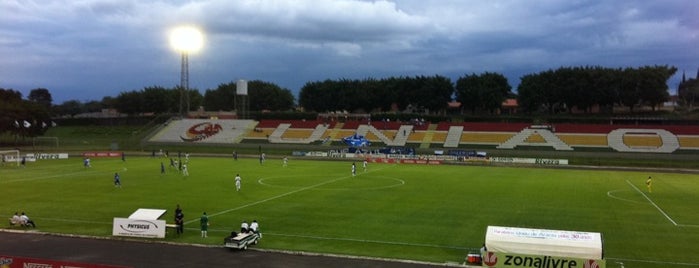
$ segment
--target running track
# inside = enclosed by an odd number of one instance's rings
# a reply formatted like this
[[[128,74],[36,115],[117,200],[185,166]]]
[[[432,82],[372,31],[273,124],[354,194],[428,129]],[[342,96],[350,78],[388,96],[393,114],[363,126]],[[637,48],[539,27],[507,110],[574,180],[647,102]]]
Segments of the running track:
[[[361,258],[334,256],[325,256],[294,253],[273,252],[251,249],[244,251],[233,251],[220,247],[186,245],[166,243],[115,239],[75,237],[30,232],[6,231],[0,229],[0,255],[85,263],[138,267],[160,268],[187,267],[282,267],[289,268],[312,267],[353,267],[422,268],[452,266],[456,264],[435,264],[367,259]]]

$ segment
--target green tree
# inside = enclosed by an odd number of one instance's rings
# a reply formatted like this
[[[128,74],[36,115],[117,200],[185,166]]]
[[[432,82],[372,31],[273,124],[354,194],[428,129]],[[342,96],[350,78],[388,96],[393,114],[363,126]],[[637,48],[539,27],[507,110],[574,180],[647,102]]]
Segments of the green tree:
[[[645,104],[650,106],[654,111],[665,102],[669,99],[669,94],[667,84],[667,80],[675,74],[678,69],[674,67],[662,66],[655,65],[657,66],[646,66],[639,68],[640,80],[639,90],[640,92],[640,100]]]
[[[144,101],[144,97],[142,92],[133,90],[128,92],[122,92],[116,97],[115,107],[119,112],[124,113],[130,115],[136,115],[143,112]]]
[[[455,89],[456,99],[462,103],[462,107],[467,107],[474,114],[478,111],[484,111],[493,113],[500,108],[503,102],[511,93],[511,87],[505,77],[501,74],[487,72],[480,75],[472,74],[461,77],[457,80]]]
[[[556,85],[556,73],[552,70],[548,70],[537,74],[533,74],[522,76],[518,91],[518,103],[521,109],[526,113],[533,113],[538,112],[541,110],[546,111],[550,114],[554,114],[556,110],[560,105],[561,101],[560,92],[555,91]]]
[[[299,105],[308,111],[325,112],[334,111],[338,109],[334,99],[333,93],[336,82],[329,80],[322,81],[308,82],[301,88],[299,95]]]
[[[63,104],[55,105],[53,108],[53,113],[56,115],[62,116],[64,115],[68,115],[72,117],[85,111],[84,106],[85,105],[78,100],[69,100],[62,103]]]
[[[292,109],[294,105],[294,97],[290,90],[282,88],[275,84],[258,80],[248,81],[248,90],[250,105],[250,109],[254,111],[261,111],[265,110],[274,111],[287,111]]]
[[[681,104],[685,106],[690,110],[692,110],[695,104],[699,99],[699,80],[695,79],[691,79],[684,81],[679,85],[678,89],[678,93],[680,100]]]
[[[221,84],[215,89],[206,89],[203,99],[203,105],[206,111],[231,111],[235,109],[235,96],[237,87],[235,82],[229,82],[231,83]]]
[[[173,112],[175,106],[176,101],[172,98],[172,94],[168,91],[173,91],[172,89],[168,89],[158,86],[145,87],[140,93],[142,98],[143,105],[141,112],[149,112],[153,113],[158,114],[169,112]]]
[[[28,95],[28,100],[36,103],[39,104],[47,109],[47,111],[51,108],[52,102],[52,97],[48,89],[42,88],[38,88],[31,90],[29,96]]]

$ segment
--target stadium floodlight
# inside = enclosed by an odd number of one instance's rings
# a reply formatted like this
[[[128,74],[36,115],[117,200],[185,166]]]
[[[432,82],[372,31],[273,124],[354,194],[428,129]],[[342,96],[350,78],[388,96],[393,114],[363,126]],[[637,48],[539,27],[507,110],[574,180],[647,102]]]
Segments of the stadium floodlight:
[[[186,111],[189,112],[189,80],[188,55],[191,53],[196,53],[203,47],[204,37],[201,31],[195,27],[191,26],[183,26],[172,29],[170,33],[170,43],[175,50],[181,53],[181,65],[180,88],[180,103],[179,108],[180,116],[184,116],[184,105],[186,102]]]

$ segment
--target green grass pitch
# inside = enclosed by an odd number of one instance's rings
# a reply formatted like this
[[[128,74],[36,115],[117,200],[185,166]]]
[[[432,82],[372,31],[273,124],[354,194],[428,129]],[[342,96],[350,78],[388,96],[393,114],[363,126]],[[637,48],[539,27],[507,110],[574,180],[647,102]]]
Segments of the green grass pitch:
[[[264,236],[257,248],[366,256],[436,262],[462,262],[469,250],[475,250],[482,245],[487,225],[599,232],[603,234],[608,267],[617,267],[620,261],[628,267],[699,267],[699,175],[689,174],[627,171],[554,169],[511,167],[401,165],[397,164],[371,164],[366,172],[357,161],[357,176],[351,176],[350,161],[317,161],[290,159],[288,167],[282,167],[281,159],[271,159],[262,165],[255,159],[207,158],[194,156],[189,163],[190,176],[184,177],[169,166],[169,159],[131,156],[123,163],[120,158],[92,158],[92,168],[83,168],[81,158],[62,160],[42,160],[22,168],[7,164],[0,169],[0,215],[8,218],[16,211],[24,211],[37,222],[39,231],[99,236],[110,236],[113,217],[126,217],[138,208],[158,208],[169,209],[164,219],[172,224],[175,205],[180,203],[185,213],[185,234],[179,237],[169,232],[165,241],[221,245],[223,237],[240,226],[242,220],[259,220]],[[205,210],[210,216],[209,238],[201,238],[198,229],[198,219]],[[236,172],[243,178],[242,191],[236,192],[234,182]],[[644,183],[648,175],[654,178],[652,193],[648,193]],[[113,186],[114,172],[120,172],[123,188]],[[160,175],[160,162],[166,165],[166,175]],[[18,229],[5,224],[3,228]]]

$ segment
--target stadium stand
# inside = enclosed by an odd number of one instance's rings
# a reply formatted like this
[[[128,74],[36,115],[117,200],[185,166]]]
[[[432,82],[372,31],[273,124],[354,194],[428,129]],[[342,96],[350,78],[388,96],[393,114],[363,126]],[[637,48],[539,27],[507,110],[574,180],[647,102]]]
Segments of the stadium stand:
[[[240,141],[245,135],[248,132],[254,128],[257,122],[253,120],[223,120],[219,119],[215,120],[201,119],[183,119],[179,120],[172,120],[156,134],[148,140],[152,142],[189,142],[212,143],[231,143]]]
[[[325,133],[328,128],[328,126],[324,124],[319,124],[318,123],[312,124],[316,127],[310,135],[310,136],[294,138],[284,138],[282,137],[287,131],[291,126],[291,124],[285,123],[281,123],[267,139],[272,143],[300,143],[309,144],[317,140],[320,140]],[[311,126],[309,124],[305,126]]]
[[[560,133],[555,133],[563,142],[574,147],[607,147],[607,134],[589,134],[567,133],[568,134]]]
[[[489,123],[477,122],[455,123],[446,122],[430,123],[414,120],[409,122],[387,121],[349,120],[344,122],[323,120],[263,120],[259,122],[251,120],[209,119],[186,119],[182,120],[172,120],[165,124],[160,131],[147,140],[154,142],[180,142],[231,143],[240,142],[243,138],[250,139],[268,140],[272,143],[292,143],[307,144],[320,141],[323,145],[335,144],[343,138],[356,134],[364,136],[372,142],[383,143],[387,146],[404,146],[409,143],[424,148],[435,146],[450,148],[457,148],[468,144],[496,146],[500,149],[511,149],[517,146],[547,146],[559,150],[570,150],[574,147],[586,147],[611,148],[618,151],[649,152],[671,152],[678,149],[699,150],[699,126],[681,125],[623,125],[601,124],[576,124],[532,125],[525,123]]]
[[[658,147],[662,145],[662,141],[660,137],[656,135],[636,135],[630,134],[632,135],[624,135],[623,138],[624,144],[631,147]]]
[[[681,148],[686,149],[692,148],[693,149],[699,149],[699,137],[695,136],[685,136],[683,135],[678,137],[680,145]]]
[[[451,126],[449,129],[446,139],[443,145],[443,147],[448,148],[454,148],[458,147],[462,136],[464,127],[462,126]]]
[[[546,129],[536,129],[526,128],[521,131],[513,136],[504,143],[500,144],[495,148],[502,149],[513,149],[519,145],[526,144],[526,140],[531,136],[535,134],[541,135],[547,142],[543,143],[530,143],[527,145],[541,145],[552,146],[555,150],[561,150],[570,151],[574,149],[559,139],[559,138],[550,131]]]
[[[662,129],[615,129],[607,135],[608,145],[616,151],[627,152],[647,152],[666,153],[670,153],[680,148],[678,137],[666,130]],[[660,138],[661,142],[654,145],[647,146],[651,144],[645,144],[645,146],[635,146],[626,142],[636,142],[633,137],[637,137],[649,134]],[[647,138],[642,140],[648,141]],[[627,140],[626,137],[630,137]]]
[[[432,135],[432,142],[435,143],[439,143],[443,144],[446,140],[447,134],[447,132],[439,132],[435,131]]]
[[[495,145],[503,143],[513,136],[513,133],[497,132],[465,132],[461,139],[461,143],[472,144],[486,144]]]

